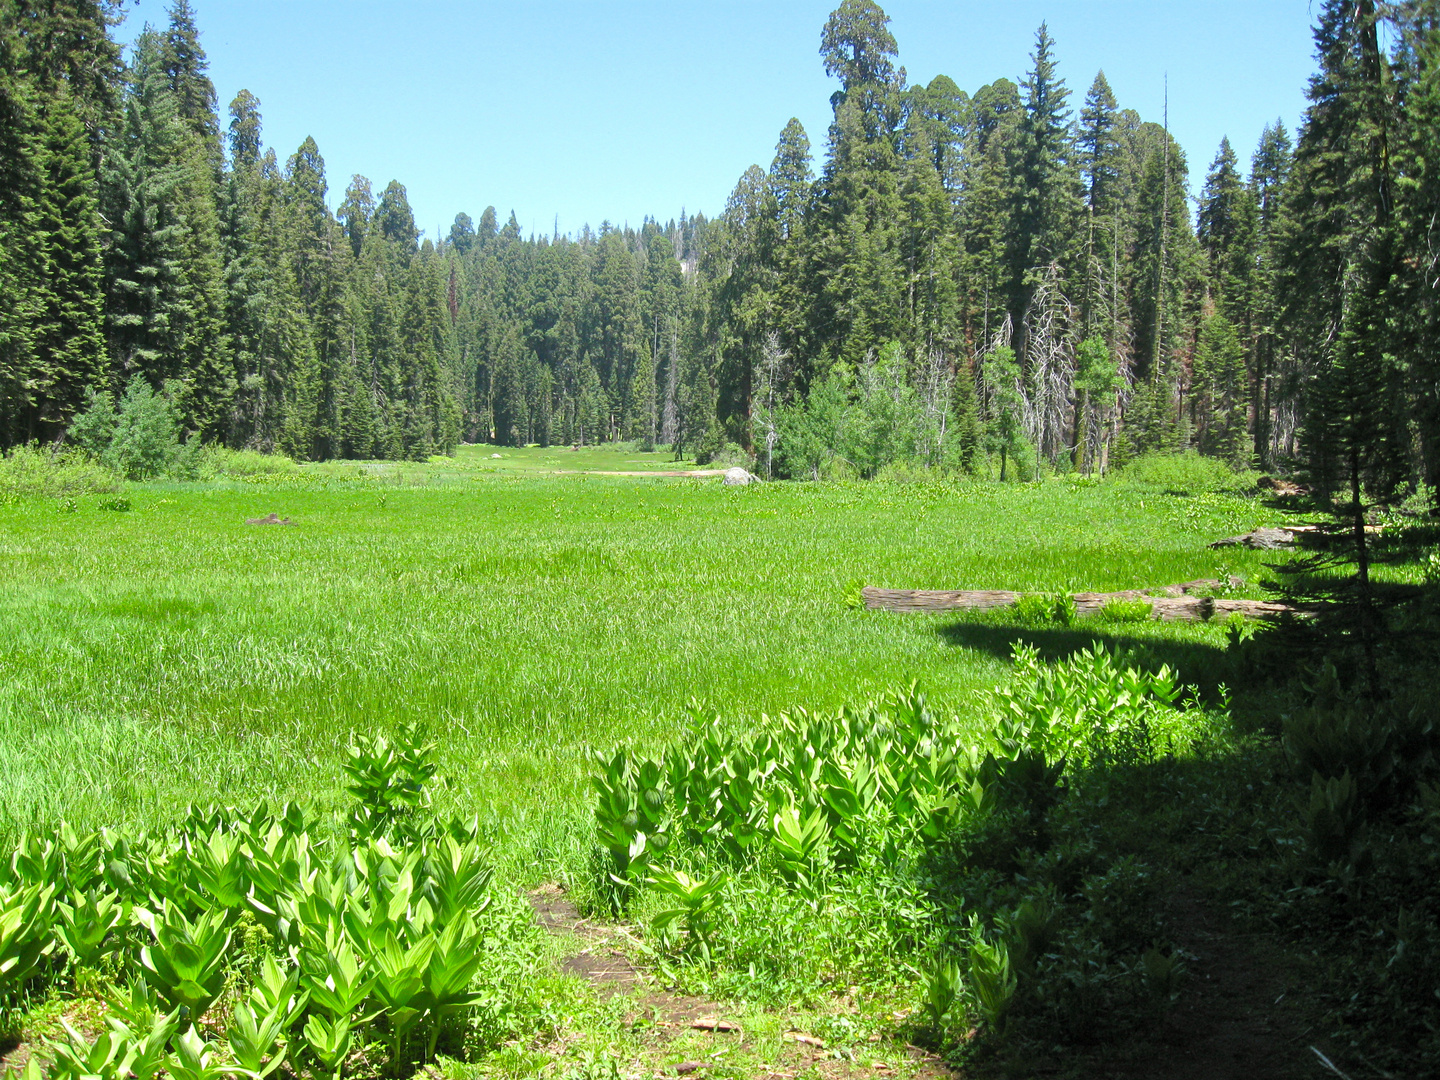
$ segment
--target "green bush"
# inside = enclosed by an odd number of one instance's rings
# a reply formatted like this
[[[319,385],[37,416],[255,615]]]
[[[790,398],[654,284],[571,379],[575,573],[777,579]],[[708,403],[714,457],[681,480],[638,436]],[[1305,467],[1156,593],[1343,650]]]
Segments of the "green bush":
[[[368,1075],[401,1076],[434,1059],[443,1038],[467,1055],[484,1048],[465,1032],[471,1020],[487,1024],[501,1040],[519,1020],[506,989],[526,967],[537,928],[527,904],[490,888],[491,872],[474,822],[444,822],[427,813],[423,786],[434,776],[429,747],[406,728],[394,743],[359,739],[347,766],[363,804],[351,818],[375,824],[374,807],[417,811],[406,818],[385,817],[383,834],[336,836],[334,825],[292,803],[274,812],[264,803],[249,811],[192,808],[180,824],[132,836],[106,830],[82,836],[63,824],[27,838],[9,856],[0,884],[0,1005],[22,1001],[27,992],[73,991],[119,970],[131,977],[104,996],[93,1025],[104,1033],[92,1043],[68,1026],[69,1043],[49,1042],[50,1074],[60,1080],[154,1078],[161,1064],[175,1080],[214,1080],[240,1073],[259,1080],[288,1062],[288,1074],[337,1077],[352,1045],[389,1060]],[[227,1043],[240,1068],[218,1066],[220,1046]],[[206,1027],[191,1024],[225,995]]]
[[[114,436],[118,419],[113,395],[107,390],[97,391],[92,387],[86,387],[84,399],[85,407],[73,420],[67,432],[67,438],[95,458],[100,459],[108,451]]]
[[[225,477],[250,478],[289,475],[298,472],[295,462],[283,455],[267,454],[252,449],[232,450],[216,444],[202,444],[196,437],[182,442],[180,413],[175,403],[179,385],[170,382],[158,395],[144,378],[138,375],[131,378],[118,408],[110,392],[87,390],[85,407],[67,430],[68,440],[94,459],[135,481],[164,476],[177,480],[212,480]]]
[[[1252,471],[1235,472],[1224,461],[1203,456],[1193,451],[1178,454],[1153,453],[1140,457],[1112,476],[1116,482],[1137,487],[1160,490],[1169,494],[1193,496],[1208,493],[1247,494],[1255,491],[1258,475]]]
[[[120,479],[111,469],[82,452],[30,445],[14,447],[0,458],[0,496],[33,496],[53,498],[72,498],[79,494],[112,493],[118,490]]]
[[[735,467],[742,467],[748,470],[754,468],[755,463],[754,458],[750,455],[739,445],[734,443],[727,443],[704,454],[705,460],[701,461],[701,455],[697,455],[697,463],[706,465],[711,468],[724,469]]]
[[[155,393],[146,380],[138,374],[131,378],[121,402],[113,436],[104,456],[111,465],[132,480],[142,480],[159,476],[175,463],[182,453],[178,412],[169,396]]]
[[[252,449],[232,450],[216,444],[206,444],[198,453],[196,462],[198,479],[209,480],[225,477],[235,477],[278,476],[295,474],[300,470],[293,460],[283,455],[263,453]],[[442,459],[448,463],[450,459]]]

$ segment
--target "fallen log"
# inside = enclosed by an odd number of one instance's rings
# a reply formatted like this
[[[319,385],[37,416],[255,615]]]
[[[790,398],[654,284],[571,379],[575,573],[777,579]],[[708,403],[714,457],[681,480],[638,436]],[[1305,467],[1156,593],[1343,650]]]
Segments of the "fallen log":
[[[1238,614],[1248,619],[1276,619],[1295,609],[1284,603],[1192,595],[1221,588],[1223,583],[1213,580],[1202,580],[1162,587],[1105,593],[1087,592],[1069,594],[1080,617],[1095,616],[1109,604],[1144,602],[1151,606],[1150,618],[1160,621],[1206,621]],[[1006,590],[894,590],[866,587],[861,592],[866,609],[899,612],[988,611],[1001,610],[1015,606],[1025,594]]]
[[[1244,535],[1225,538],[1207,545],[1212,549],[1234,546],[1239,546],[1254,550],[1279,550],[1293,547],[1299,528],[1258,528]]]
[[[1207,545],[1212,549],[1239,546],[1255,550],[1281,550],[1290,548],[1303,537],[1308,537],[1310,543],[1324,543],[1331,539],[1346,542],[1351,534],[1348,530],[1326,533],[1319,525],[1303,524],[1270,528],[1258,528],[1247,534],[1222,539]],[[1385,527],[1380,525],[1366,525],[1366,533],[1379,535]]]

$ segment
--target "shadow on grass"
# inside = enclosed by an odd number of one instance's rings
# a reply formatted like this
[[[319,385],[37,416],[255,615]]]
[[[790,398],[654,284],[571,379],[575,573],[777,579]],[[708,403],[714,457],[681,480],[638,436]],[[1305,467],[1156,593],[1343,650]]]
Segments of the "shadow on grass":
[[[1160,638],[1125,632],[1123,625],[1107,624],[1035,627],[1009,623],[964,620],[938,626],[935,633],[948,644],[991,654],[1003,660],[1012,658],[1016,642],[1035,648],[1045,661],[1060,660],[1098,644],[1107,650],[1131,657],[1132,661],[1151,668],[1164,664],[1176,671],[1181,683],[1197,686],[1203,694],[1210,695],[1223,683],[1234,684],[1235,662],[1224,648],[1210,643]]]

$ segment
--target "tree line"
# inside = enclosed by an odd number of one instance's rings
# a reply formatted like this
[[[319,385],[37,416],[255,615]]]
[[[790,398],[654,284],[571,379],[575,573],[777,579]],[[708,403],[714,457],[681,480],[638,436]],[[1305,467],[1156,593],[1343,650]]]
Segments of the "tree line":
[[[1056,46],[1042,24],[1026,74],[966,92],[948,77],[909,84],[886,14],[872,0],[843,0],[822,29],[821,62],[838,84],[820,161],[798,120],[782,130],[772,163],[745,172],[721,214],[526,238],[513,216],[458,214],[447,236],[422,239],[402,185],[353,177],[333,213],[323,158],[311,138],[284,161],[263,144],[259,101],[242,90],[222,123],[189,0],[174,0],[166,29],[145,29],[126,59],[111,35],[116,9],[104,0],[4,0],[0,50],[0,445],[58,438],[103,393],[117,394],[137,375],[166,396],[195,437],[309,458],[428,456],[463,441],[576,444],[627,438],[709,458],[734,443],[778,475],[817,475],[839,459],[868,476],[899,460],[969,470],[1102,469],[1141,452],[1192,448],[1239,466],[1305,464],[1322,491],[1356,470],[1386,493],[1437,480],[1436,257],[1439,3],[1325,0],[1315,30],[1319,66],[1296,139],[1278,121],[1261,132],[1248,164],[1225,139],[1192,199],[1188,159],[1165,125],[1120,106],[1101,72],[1078,103],[1059,73]]]

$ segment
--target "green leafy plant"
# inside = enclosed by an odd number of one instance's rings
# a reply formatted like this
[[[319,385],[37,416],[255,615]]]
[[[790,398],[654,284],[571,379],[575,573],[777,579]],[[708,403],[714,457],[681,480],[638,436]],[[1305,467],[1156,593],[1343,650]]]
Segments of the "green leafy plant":
[[[1308,802],[1302,804],[1304,829],[1311,853],[1322,866],[1333,867],[1339,871],[1364,869],[1371,860],[1368,825],[1360,799],[1358,788],[1347,769],[1340,777],[1323,778],[1318,772],[1313,773]]]
[[[231,941],[223,911],[205,912],[192,921],[177,907],[166,900],[157,912],[141,908],[134,909],[134,919],[152,935],[152,943],[141,948],[139,958],[142,978],[172,1007],[187,1010],[182,1016],[193,1021],[199,1019],[219,995],[224,986],[226,953]]]
[[[433,778],[437,766],[433,760],[434,742],[422,742],[416,728],[402,725],[391,740],[379,733],[367,739],[359,739],[350,747],[348,759],[341,765],[350,782],[346,788],[360,803],[351,821],[358,836],[365,837],[387,836],[402,821],[428,803],[427,783]]]
[[[675,900],[678,906],[663,910],[653,917],[653,926],[662,931],[678,920],[682,920],[690,942],[699,952],[706,963],[711,962],[715,919],[724,899],[724,891],[730,880],[730,875],[723,871],[717,871],[702,879],[693,878],[681,870],[660,868],[653,871],[647,881]]]
[[[171,1080],[220,1080],[239,1071],[224,1061],[217,1047],[202,1035],[199,1026],[191,1024],[174,1042],[172,1052],[166,1060],[165,1067]]]
[[[287,1049],[286,1035],[290,1020],[286,1003],[280,1003],[271,1012],[257,1012],[247,1002],[241,1001],[234,1004],[226,1032],[227,1041],[235,1060],[253,1080],[262,1080],[283,1063]]]
[[[437,940],[429,934],[410,947],[402,946],[393,933],[387,933],[379,948],[371,949],[370,955],[374,968],[372,991],[375,1000],[389,1020],[392,1030],[394,1059],[401,1060],[408,1033],[425,1013],[428,1002],[426,996],[426,977]]]
[[[937,1033],[942,1033],[963,1017],[959,1011],[963,1001],[964,984],[959,962],[952,956],[937,956],[925,972],[925,995],[922,1005],[923,1015],[928,1025]]]
[[[79,968],[93,968],[103,957],[116,948],[118,944],[112,932],[130,922],[130,905],[115,892],[91,887],[88,891],[73,896],[71,903],[59,902],[54,907],[59,917],[56,932]]]
[[[152,1080],[164,1066],[170,1042],[181,1023],[180,1008],[166,1013],[158,1005],[154,994],[142,979],[130,982],[127,992],[115,991],[106,998],[108,1013],[105,1023],[118,1035],[127,1040],[133,1052],[128,1068],[136,1080]]]
[[[32,1055],[23,1066],[15,1067],[7,1065],[0,1073],[0,1080],[45,1080],[45,1075],[38,1057]],[[52,1068],[52,1075],[59,1075],[54,1072]]]
[[[102,1031],[92,1041],[86,1039],[62,1017],[61,1022],[67,1036],[64,1041],[49,1041],[48,1046],[52,1055],[50,1070],[51,1080],[128,1080],[137,1051],[126,1036],[113,1029]]]
[[[247,869],[251,859],[239,835],[217,826],[203,839],[185,838],[186,866],[193,887],[201,906],[237,910],[245,906],[250,886]]]
[[[1178,998],[1188,970],[1178,950],[1172,949],[1167,955],[1157,946],[1153,946],[1141,955],[1140,967],[1146,988],[1154,1006],[1157,1022],[1163,1019],[1165,1014]]]
[[[300,983],[312,1004],[336,1018],[348,1018],[364,1004],[369,996],[374,982],[374,974],[363,970],[355,950],[343,934],[336,934],[332,926],[323,941],[311,941],[300,949]]]
[[[438,924],[447,924],[458,915],[477,916],[489,906],[491,898],[486,894],[494,873],[484,859],[479,844],[473,841],[461,842],[451,835],[445,835],[428,851],[418,866],[420,879],[417,890],[428,902]]]
[[[1003,939],[992,941],[986,937],[978,917],[972,917],[969,956],[969,979],[979,1013],[997,1035],[1004,1036],[1006,1020],[1014,1002],[1019,981],[1011,966],[1008,946]]]
[[[484,959],[481,931],[466,914],[452,920],[436,938],[424,976],[424,993],[417,999],[434,1020],[426,1050],[426,1060],[433,1059],[443,1023],[446,1018],[482,1003],[485,999],[482,993],[471,991],[470,987]]]
[[[317,1014],[310,1014],[303,1030],[303,1036],[310,1051],[327,1075],[334,1080],[340,1080],[345,1060],[349,1053],[352,1042],[352,1025],[349,1015],[327,1018]]]
[[[35,973],[40,961],[53,950],[55,939],[51,929],[54,916],[54,886],[38,884],[16,887],[0,884],[0,996],[22,985]]]
[[[772,844],[780,858],[787,877],[803,888],[812,888],[825,862],[826,846],[830,831],[824,807],[817,806],[803,814],[794,804],[785,804],[772,818]]]
[[[607,889],[613,910],[623,910],[629,893],[654,854],[668,850],[670,842],[664,771],[659,763],[651,761],[633,763],[628,752],[622,750],[609,759],[597,754],[595,759],[601,770],[592,776],[592,785],[599,796],[596,808],[597,836],[611,859],[607,879],[612,888]]]
[[[308,992],[300,991],[299,986],[301,975],[299,967],[283,968],[273,956],[267,955],[263,959],[256,979],[249,992],[249,1000],[252,1011],[259,1017],[277,1013],[284,1017],[283,1029],[289,1032],[303,1012],[309,1000]]]

